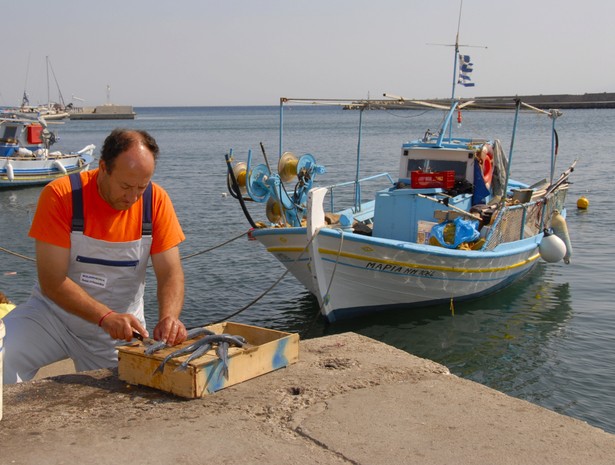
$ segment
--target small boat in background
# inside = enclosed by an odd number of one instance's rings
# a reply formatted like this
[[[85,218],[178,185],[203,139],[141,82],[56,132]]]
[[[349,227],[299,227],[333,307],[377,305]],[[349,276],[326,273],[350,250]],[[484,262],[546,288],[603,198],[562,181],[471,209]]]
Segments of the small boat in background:
[[[0,116],[5,117],[18,117],[31,119],[35,119],[42,116],[46,121],[52,121],[68,119],[69,116],[68,109],[73,104],[65,105],[63,96],[49,57],[47,55],[46,62],[47,98],[47,103],[32,105],[26,89],[24,89],[21,105],[18,107],[5,109]],[[50,85],[49,73],[50,69],[56,86],[58,94],[58,102],[53,102],[49,93]],[[26,84],[28,80],[29,66],[29,59],[26,75]]]
[[[51,151],[50,147],[56,142],[56,135],[48,129],[45,119],[41,116],[37,120],[15,117],[1,117],[0,122],[0,188],[11,188],[25,186],[43,185],[57,178],[70,174],[87,170],[94,160],[95,145],[89,145],[76,152],[65,153],[61,151]]]
[[[23,105],[17,108],[9,109],[3,112],[3,116],[11,117],[12,116],[30,119],[35,119],[42,116],[47,121],[55,121],[69,119],[69,114],[65,107],[59,104],[53,103],[54,104],[33,106],[29,105]]]

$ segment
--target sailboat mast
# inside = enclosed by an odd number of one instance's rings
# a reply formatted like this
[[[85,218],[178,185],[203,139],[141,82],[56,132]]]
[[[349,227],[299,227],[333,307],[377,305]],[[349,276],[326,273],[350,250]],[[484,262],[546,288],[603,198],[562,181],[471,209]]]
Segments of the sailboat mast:
[[[63,109],[65,106],[65,104],[61,90],[52,64],[51,61],[48,61],[48,68],[50,68],[57,89],[59,101]]]
[[[46,57],[46,68],[47,88],[47,95],[48,101],[47,105],[48,109],[51,109],[50,91],[49,82],[49,59],[47,55]]]

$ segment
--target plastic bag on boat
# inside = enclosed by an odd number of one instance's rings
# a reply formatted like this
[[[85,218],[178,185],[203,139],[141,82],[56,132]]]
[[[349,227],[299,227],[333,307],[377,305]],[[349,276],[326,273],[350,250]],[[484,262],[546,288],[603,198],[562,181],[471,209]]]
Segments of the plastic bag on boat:
[[[434,225],[431,230],[431,236],[435,238],[443,247],[450,248],[456,248],[461,244],[465,242],[472,242],[477,240],[480,236],[478,229],[478,221],[476,220],[465,219],[461,217],[458,217],[451,221],[448,221]]]

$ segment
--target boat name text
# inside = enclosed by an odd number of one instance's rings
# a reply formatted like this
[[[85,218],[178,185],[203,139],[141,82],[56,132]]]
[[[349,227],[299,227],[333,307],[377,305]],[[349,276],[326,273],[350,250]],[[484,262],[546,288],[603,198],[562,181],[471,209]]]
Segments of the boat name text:
[[[414,268],[410,268],[396,265],[376,263],[377,262],[368,262],[365,267],[368,269],[372,269],[378,271],[386,272],[397,273],[408,275],[418,276],[425,277],[434,277],[434,271],[430,270],[423,270]]]

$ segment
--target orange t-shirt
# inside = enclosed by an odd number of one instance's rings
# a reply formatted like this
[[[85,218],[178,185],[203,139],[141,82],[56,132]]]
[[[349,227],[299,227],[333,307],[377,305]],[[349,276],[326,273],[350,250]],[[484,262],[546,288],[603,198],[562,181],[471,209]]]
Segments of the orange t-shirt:
[[[142,197],[129,210],[119,211],[112,208],[99,194],[97,185],[98,169],[80,173],[83,187],[84,221],[85,225],[84,234],[92,238],[112,242],[123,242],[141,239],[142,211]],[[40,195],[37,208],[29,234],[34,239],[69,249],[71,245],[70,237],[72,218],[72,190],[69,177],[65,176],[45,186]],[[185,239],[170,198],[164,189],[153,182],[152,219],[153,226],[151,254],[163,252],[177,245]]]

